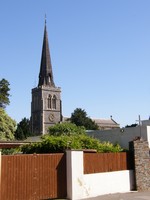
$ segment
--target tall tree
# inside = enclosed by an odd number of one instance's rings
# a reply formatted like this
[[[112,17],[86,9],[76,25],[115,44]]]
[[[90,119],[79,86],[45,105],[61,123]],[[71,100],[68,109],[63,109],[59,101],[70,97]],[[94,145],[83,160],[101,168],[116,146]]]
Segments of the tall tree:
[[[10,102],[9,99],[10,94],[9,93],[10,90],[9,85],[10,85],[8,81],[6,79],[2,79],[1,81],[0,79],[0,106],[1,108],[5,108],[7,104],[8,106]]]
[[[98,129],[98,125],[93,121],[92,120],[92,119],[88,117],[86,111],[80,108],[76,108],[72,114],[71,115],[70,121],[78,126],[83,126],[87,129],[85,130],[96,130]]]
[[[28,137],[29,136],[31,136],[30,127],[30,120],[26,118],[23,118],[17,125],[17,130],[15,132],[15,138],[19,140],[22,140]]]
[[[12,140],[14,139],[14,133],[16,129],[16,122],[12,119],[10,118],[12,117],[9,117],[3,108],[0,108],[0,140],[5,140],[3,141]]]

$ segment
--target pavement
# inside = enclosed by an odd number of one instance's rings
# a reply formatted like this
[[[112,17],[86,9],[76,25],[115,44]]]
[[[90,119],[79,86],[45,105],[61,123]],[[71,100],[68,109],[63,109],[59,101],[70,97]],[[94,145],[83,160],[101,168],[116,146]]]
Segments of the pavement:
[[[125,193],[121,193],[111,194],[99,196],[98,197],[88,198],[85,200],[150,200],[150,192],[138,192],[134,191],[136,192]]]

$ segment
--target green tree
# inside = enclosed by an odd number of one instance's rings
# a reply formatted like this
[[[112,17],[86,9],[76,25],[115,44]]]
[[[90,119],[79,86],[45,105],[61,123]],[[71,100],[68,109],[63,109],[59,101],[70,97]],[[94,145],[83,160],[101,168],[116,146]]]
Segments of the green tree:
[[[10,118],[12,117],[9,117],[3,108],[0,108],[0,140],[9,141],[7,140],[12,140],[14,139],[14,135],[16,128],[16,122],[12,119]]]
[[[7,104],[8,106],[10,102],[9,99],[10,94],[9,93],[10,90],[9,85],[10,85],[8,81],[6,79],[2,79],[1,81],[0,79],[0,106],[1,108],[5,108]]]
[[[125,128],[135,127],[139,125],[135,123],[136,124],[126,125]]]
[[[71,113],[71,118],[69,119],[71,123],[73,123],[77,125],[78,126],[84,126],[86,130],[98,130],[98,125],[93,121],[92,120],[92,119],[88,117],[86,112],[84,112],[86,111],[80,108],[76,108],[72,114]]]
[[[19,126],[17,126],[17,128],[15,132],[15,136],[14,134],[15,138],[15,139],[19,140],[23,140],[26,139],[26,138],[21,127]]]
[[[17,128],[15,132],[15,137],[17,140],[21,140],[25,139],[29,136],[31,135],[30,128],[30,120],[26,118],[24,118],[17,124]]]
[[[49,127],[48,131],[50,135],[59,136],[64,135],[68,135],[68,136],[76,134],[85,134],[85,128],[82,126],[77,126],[74,124],[69,122],[65,122],[63,123],[54,125],[54,126]]]

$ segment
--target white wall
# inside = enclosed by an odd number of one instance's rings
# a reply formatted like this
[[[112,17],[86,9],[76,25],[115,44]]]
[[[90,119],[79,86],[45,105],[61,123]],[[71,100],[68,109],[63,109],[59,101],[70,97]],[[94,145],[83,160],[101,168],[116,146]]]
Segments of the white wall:
[[[134,187],[133,186],[133,171],[131,170],[125,170],[123,171],[118,171],[114,172],[102,173],[90,174],[84,175],[84,188],[83,186],[84,194],[84,198],[97,196],[112,193],[120,193],[127,192],[131,191]]]
[[[124,192],[128,192],[132,190],[134,185],[133,171],[131,170],[118,171],[114,172],[103,173],[87,174],[83,174],[83,151],[69,151],[69,150],[66,152],[67,156],[67,198],[72,200],[76,200],[90,198],[101,195],[112,193]]]
[[[108,130],[100,131],[102,130],[94,131],[87,131],[87,134],[96,138],[100,140],[101,141],[109,141],[115,144],[115,143],[119,143],[120,144],[122,148],[124,148],[128,149],[129,147],[129,142],[134,140],[136,137],[140,137],[140,135],[143,139],[148,141],[149,143],[149,148],[150,146],[150,126],[148,126],[143,125],[143,126],[139,127],[141,126],[127,128],[121,129],[116,129]]]
[[[81,151],[72,151],[68,150],[67,152],[66,150],[67,158],[66,156],[67,164],[67,198],[72,200],[81,199],[83,195],[83,193],[81,185],[83,182],[83,152]]]

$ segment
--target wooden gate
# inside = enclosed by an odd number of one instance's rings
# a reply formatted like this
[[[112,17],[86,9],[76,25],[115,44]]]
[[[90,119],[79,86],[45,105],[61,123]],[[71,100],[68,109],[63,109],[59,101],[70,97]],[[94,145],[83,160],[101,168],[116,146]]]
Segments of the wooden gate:
[[[65,154],[59,153],[61,154],[42,154],[20,155],[13,155],[7,156],[3,155],[1,162],[1,189],[0,191],[2,200],[44,200],[54,198],[66,198],[66,158]]]

